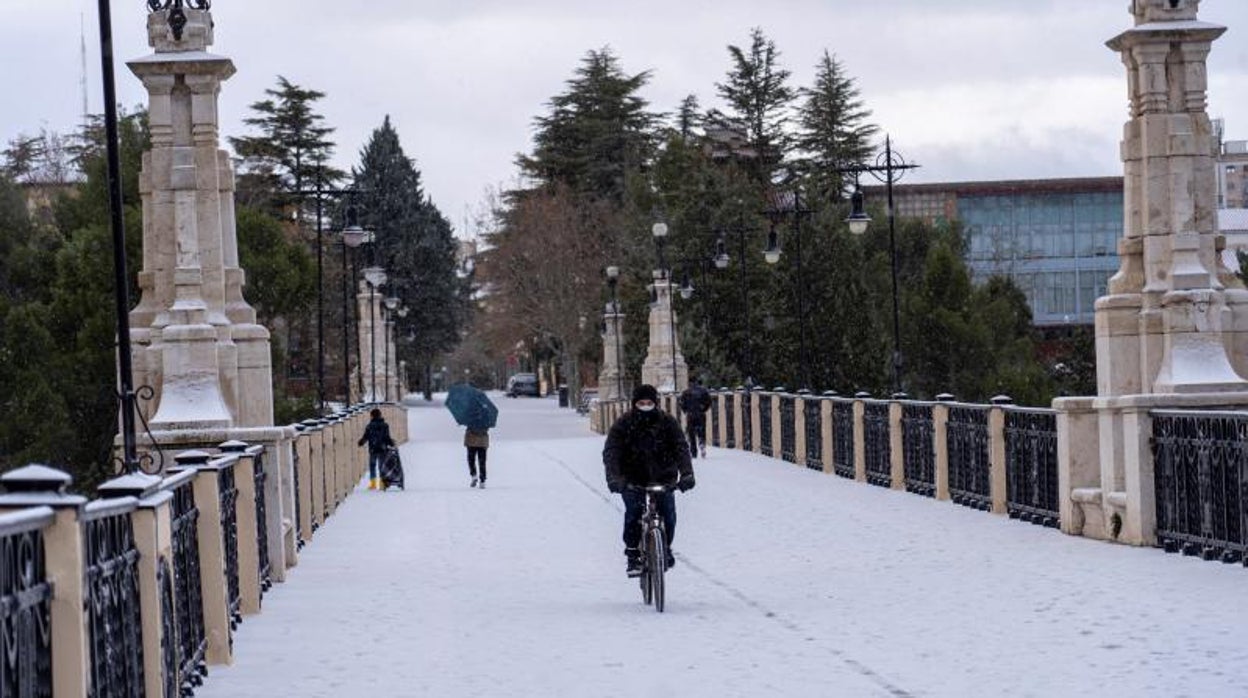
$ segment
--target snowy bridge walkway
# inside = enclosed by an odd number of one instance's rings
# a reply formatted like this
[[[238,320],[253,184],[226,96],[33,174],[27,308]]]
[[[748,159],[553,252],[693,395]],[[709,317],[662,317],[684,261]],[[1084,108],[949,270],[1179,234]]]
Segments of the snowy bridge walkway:
[[[265,597],[265,612],[239,627],[234,666],[214,669],[199,698],[474,696],[1071,696],[1101,693],[1128,696],[1244,696],[1243,666],[1248,665],[1248,576],[1243,569],[1085,540],[945,503],[851,482],[749,454],[712,449],[710,460],[697,461],[698,488],[679,499],[678,564],[668,579],[668,611],[660,616],[641,603],[636,582],[625,578],[619,540],[621,505],[604,487],[600,462],[601,438],[550,400],[499,400],[502,413],[490,453],[489,490],[469,489],[460,432],[440,405],[410,410],[412,440],[402,451],[409,481],[406,493],[357,492],[306,549],[289,580]]]

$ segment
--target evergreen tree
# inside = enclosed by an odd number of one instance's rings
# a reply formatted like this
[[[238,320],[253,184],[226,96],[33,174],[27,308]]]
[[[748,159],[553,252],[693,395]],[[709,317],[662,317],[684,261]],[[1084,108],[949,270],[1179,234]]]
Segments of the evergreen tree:
[[[374,249],[369,250],[372,261],[385,268],[389,278],[383,293],[397,297],[410,311],[406,318],[396,318],[395,332],[398,356],[391,360],[407,360],[410,366],[427,370],[436,356],[454,347],[458,342],[466,311],[465,297],[466,283],[457,275],[456,248],[452,226],[424,193],[419,172],[412,160],[405,155],[397,133],[387,116],[382,125],[374,131],[361,153],[360,168],[354,172],[364,219],[375,234]]]
[[[653,131],[659,116],[648,111],[648,104],[637,92],[649,82],[650,72],[625,75],[617,58],[608,47],[588,53],[567,84],[567,90],[551,99],[548,114],[535,118],[536,132],[532,155],[518,157],[518,163],[523,173],[542,185],[565,184],[575,193],[590,195],[618,203],[624,202],[632,178],[650,164],[655,144]]]
[[[327,165],[336,146],[329,138],[335,129],[324,124],[324,117],[315,111],[316,104],[326,93],[295,85],[283,76],[278,76],[277,88],[264,91],[268,98],[253,103],[250,108],[256,115],[244,119],[244,123],[258,130],[258,135],[228,138],[230,144],[243,161],[238,184],[240,204],[280,207],[289,201],[280,195],[316,188],[318,180],[329,186],[345,178],[345,173]]]
[[[778,61],[780,55],[773,42],[765,36],[760,27],[751,30],[748,51],[732,44],[728,48],[732,64],[725,82],[716,84],[718,93],[727,103],[730,116],[744,123],[749,141],[757,156],[752,172],[759,182],[769,182],[773,173],[786,157],[789,147],[789,138],[785,130],[789,107],[796,94],[787,83],[791,72],[780,67]]]
[[[840,62],[826,51],[817,65],[814,86],[800,90],[803,101],[797,111],[798,132],[796,146],[801,155],[798,162],[805,174],[812,179],[816,188],[843,196],[853,179],[836,171],[865,163],[872,155],[871,139],[878,133],[878,127],[866,122],[872,112],[865,107],[853,78],[848,76]]]
[[[677,130],[682,140],[689,140],[693,134],[694,129],[700,127],[702,123],[699,101],[695,95],[690,94],[681,101],[677,114]]]

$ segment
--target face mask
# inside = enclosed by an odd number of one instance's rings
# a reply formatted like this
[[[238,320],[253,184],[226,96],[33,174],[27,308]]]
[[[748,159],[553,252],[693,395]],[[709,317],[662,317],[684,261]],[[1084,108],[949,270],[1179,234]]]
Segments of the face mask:
[[[648,405],[646,406],[637,406],[637,409],[643,412],[650,412],[655,409],[655,405]]]

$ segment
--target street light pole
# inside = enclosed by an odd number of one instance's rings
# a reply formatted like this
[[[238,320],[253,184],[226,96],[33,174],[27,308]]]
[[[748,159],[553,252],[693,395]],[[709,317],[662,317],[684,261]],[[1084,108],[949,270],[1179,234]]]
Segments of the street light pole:
[[[891,148],[891,138],[886,135],[884,152],[879,156],[875,164],[870,166],[855,166],[833,170],[838,173],[859,174],[865,172],[870,174],[885,185],[890,249],[890,262],[892,281],[893,342],[892,368],[894,393],[902,393],[902,380],[903,358],[900,335],[899,289],[895,226],[895,207],[892,186],[901,179],[907,170],[919,168],[916,164],[909,163]],[[871,220],[864,210],[864,196],[855,182],[855,190],[851,198],[851,213],[847,220],[851,233],[859,235],[865,233]]]
[[[119,136],[114,74],[110,0],[99,0],[98,5],[104,104],[109,209],[114,258],[115,305],[118,342],[118,368],[120,407],[120,430],[123,444],[122,467],[126,475],[139,471],[135,425],[136,398],[133,381],[129,318],[130,305],[124,228]]]
[[[318,352],[317,363],[318,367],[317,378],[318,414],[325,414],[325,389],[324,385],[325,359],[324,332],[324,288],[323,255],[323,174],[322,165],[318,162],[317,167],[315,196],[316,200],[316,235],[317,311],[317,342]]]
[[[803,270],[802,241],[802,219],[811,214],[811,210],[802,206],[800,187],[795,184],[792,193],[791,209],[787,193],[779,192],[773,195],[773,206],[767,213],[775,226],[788,211],[793,214],[793,228],[796,245],[796,258],[795,293],[799,326],[799,344],[800,388],[810,388],[808,353],[806,335],[805,292]],[[768,248],[765,252],[767,261],[773,264],[779,261],[779,246],[777,241],[769,238]]]

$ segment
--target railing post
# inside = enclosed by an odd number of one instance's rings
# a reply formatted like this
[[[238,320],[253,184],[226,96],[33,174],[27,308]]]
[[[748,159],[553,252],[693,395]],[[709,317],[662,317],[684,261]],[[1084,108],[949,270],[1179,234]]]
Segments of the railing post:
[[[228,563],[222,514],[218,467],[210,463],[212,455],[204,451],[192,450],[175,455],[178,466],[169,469],[170,474],[189,469],[197,471],[193,483],[193,492],[198,512],[197,543],[200,560],[200,577],[204,627],[207,644],[205,659],[209,665],[227,665],[232,663],[232,623],[226,567]]]
[[[949,411],[949,404],[955,399],[953,395],[948,393],[943,393],[936,396],[937,403],[933,407],[934,471],[935,499],[948,502],[951,498],[949,484],[949,457],[947,428]]]
[[[86,568],[85,545],[80,518],[87,500],[81,496],[64,493],[72,479],[67,473],[41,465],[31,465],[11,471],[0,477],[0,483],[7,493],[0,496],[0,512],[20,511],[29,507],[48,506],[55,512],[55,519],[43,532],[46,577],[52,585],[53,592],[50,604],[52,683],[52,696],[79,698],[87,697],[90,658],[86,610]]]
[[[761,420],[761,391],[754,391],[751,395],[749,420],[750,418],[751,451],[758,454],[762,453],[763,436],[761,432],[762,425]]]
[[[837,394],[833,391],[828,391],[823,394],[824,399],[820,400],[822,441],[822,455],[823,473],[831,474],[835,473],[834,454],[834,442],[833,415],[834,403],[830,398]]]
[[[301,543],[305,545],[312,540],[314,516],[312,459],[310,449],[311,438],[306,424],[299,424],[295,426],[298,433],[294,442],[295,464],[298,486],[295,494],[298,499],[297,514],[299,521],[298,529]]]
[[[312,499],[311,511],[313,526],[317,528],[324,524],[327,514],[325,507],[324,484],[324,468],[322,427],[318,420],[312,419],[303,420],[305,428],[304,434],[307,438],[310,484],[310,491]]]
[[[905,398],[905,394],[895,394],[889,402],[889,432],[890,454],[890,488],[897,490],[905,490],[905,457],[903,435],[903,406],[900,400]]]
[[[1053,403],[1056,414],[1058,461],[1058,505],[1060,529],[1065,533],[1102,539],[1107,537],[1107,527],[1101,503],[1102,477],[1100,462],[1099,418],[1091,397],[1056,398]]]
[[[727,426],[725,421],[726,417],[726,399],[722,391],[715,394],[714,399],[714,405],[713,409],[717,412],[718,418],[715,422],[717,443],[720,447],[725,447],[727,443]]]
[[[1124,462],[1129,464],[1124,473],[1125,511],[1122,515],[1122,526],[1117,541],[1133,545],[1152,546],[1157,545],[1157,521],[1155,461],[1151,446],[1152,418],[1149,407],[1145,405],[1129,405],[1122,408],[1121,413],[1124,453]]]
[[[1004,515],[1008,513],[1008,496],[1005,429],[1005,409],[1014,402],[1009,396],[999,395],[991,399],[992,406],[988,416],[991,513]]]
[[[863,390],[855,394],[853,405],[854,463],[855,481],[862,482],[867,482],[866,461],[866,454],[865,405],[863,400],[870,398],[870,394]]]
[[[166,619],[163,604],[162,575],[173,574],[168,562],[172,559],[172,494],[161,489],[161,477],[142,474],[135,474],[112,479],[96,488],[102,498],[135,497],[139,503],[131,516],[135,547],[139,553],[137,568],[141,614],[144,680],[146,695],[153,696],[172,695],[166,689],[178,685],[177,667],[175,662],[166,662],[166,651],[172,653],[176,637],[174,633],[166,634],[166,629],[173,629],[172,618]]]

